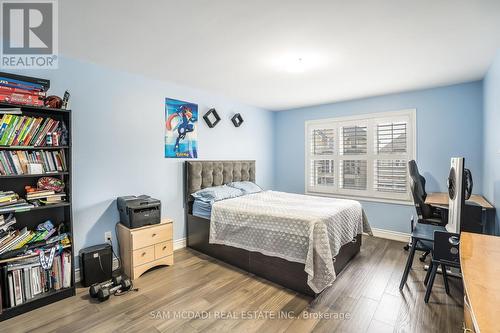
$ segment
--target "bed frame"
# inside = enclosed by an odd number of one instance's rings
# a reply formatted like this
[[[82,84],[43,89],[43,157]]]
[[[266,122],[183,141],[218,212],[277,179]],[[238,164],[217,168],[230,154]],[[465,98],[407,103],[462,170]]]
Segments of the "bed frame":
[[[237,267],[290,289],[311,296],[315,296],[314,291],[307,285],[307,275],[304,270],[304,264],[292,262],[276,257],[264,255],[258,252],[249,251],[234,247],[209,243],[209,232],[210,220],[192,215],[193,198],[191,194],[203,188],[227,184],[233,181],[250,181],[255,182],[255,161],[243,160],[239,161],[185,161],[185,208],[187,228],[187,246],[198,251]],[[358,235],[353,241],[341,247],[339,254],[334,259],[335,272],[339,274],[353,257],[360,251],[361,243],[361,235]]]

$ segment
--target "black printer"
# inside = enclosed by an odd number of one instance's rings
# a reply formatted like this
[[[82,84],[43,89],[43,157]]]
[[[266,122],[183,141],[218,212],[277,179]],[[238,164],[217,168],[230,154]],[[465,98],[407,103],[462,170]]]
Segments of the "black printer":
[[[148,225],[156,224],[160,223],[161,215],[161,204],[160,200],[152,198],[146,195],[141,195],[139,196],[128,196],[118,197],[117,201],[117,205],[120,216],[120,222],[128,228],[136,228]]]

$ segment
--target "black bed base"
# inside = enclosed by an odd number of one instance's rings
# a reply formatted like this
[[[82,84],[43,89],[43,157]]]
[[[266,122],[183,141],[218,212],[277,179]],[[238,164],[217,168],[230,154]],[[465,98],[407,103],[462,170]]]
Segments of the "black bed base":
[[[225,262],[285,287],[309,296],[316,296],[315,292],[307,285],[307,275],[304,269],[304,264],[292,262],[279,258],[266,255],[229,246],[214,244],[209,244],[209,231],[210,221],[206,219],[187,214],[187,246],[198,251]],[[345,268],[347,264],[360,250],[362,240],[361,235],[357,235],[356,240],[342,246],[334,261],[335,272],[338,274]]]

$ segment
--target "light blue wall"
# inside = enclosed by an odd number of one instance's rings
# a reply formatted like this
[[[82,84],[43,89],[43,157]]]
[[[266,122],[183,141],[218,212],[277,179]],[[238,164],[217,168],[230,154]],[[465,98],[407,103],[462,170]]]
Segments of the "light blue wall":
[[[200,159],[255,159],[257,164],[257,182],[265,188],[272,188],[273,178],[272,125],[273,117],[271,112],[240,104],[223,97],[170,83],[151,80],[135,75],[80,61],[61,59],[59,70],[35,71],[23,71],[19,73],[52,79],[50,93],[62,96],[66,88],[72,93],[71,106],[73,113],[73,156],[74,232],[76,249],[104,242],[104,231],[114,231],[114,226],[118,219],[115,198],[124,195],[148,194],[162,201],[162,216],[174,219],[174,239],[185,238],[185,228],[183,208],[183,160],[164,158],[164,98],[169,97],[193,102],[199,105],[200,118],[198,138]],[[215,107],[223,120],[213,129],[209,129],[201,117],[210,107]],[[234,127],[229,118],[235,112],[241,112],[245,123],[239,128]]]
[[[496,206],[500,203],[500,110],[500,49],[484,80],[484,180],[483,185],[485,197]],[[500,220],[498,210],[497,214],[495,227],[493,231],[500,236]]]
[[[279,190],[300,193],[304,193],[304,124],[306,120],[390,111],[412,108],[417,108],[417,161],[421,172],[426,178],[428,191],[444,191],[450,164],[450,157],[463,155],[466,159],[466,166],[472,171],[475,182],[474,193],[481,193],[483,168],[482,159],[482,130],[483,126],[482,113],[482,81],[444,87],[383,96],[277,112],[274,119],[275,145],[275,188]],[[367,202],[362,202],[372,227],[408,233],[410,217],[415,214],[413,206]]]

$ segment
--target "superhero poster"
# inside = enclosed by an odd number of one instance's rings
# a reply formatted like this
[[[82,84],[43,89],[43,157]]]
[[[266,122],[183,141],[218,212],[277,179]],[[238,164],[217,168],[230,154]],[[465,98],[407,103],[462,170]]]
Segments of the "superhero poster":
[[[198,105],[191,103],[173,99],[165,98],[165,158],[197,158],[198,143],[197,138]]]

